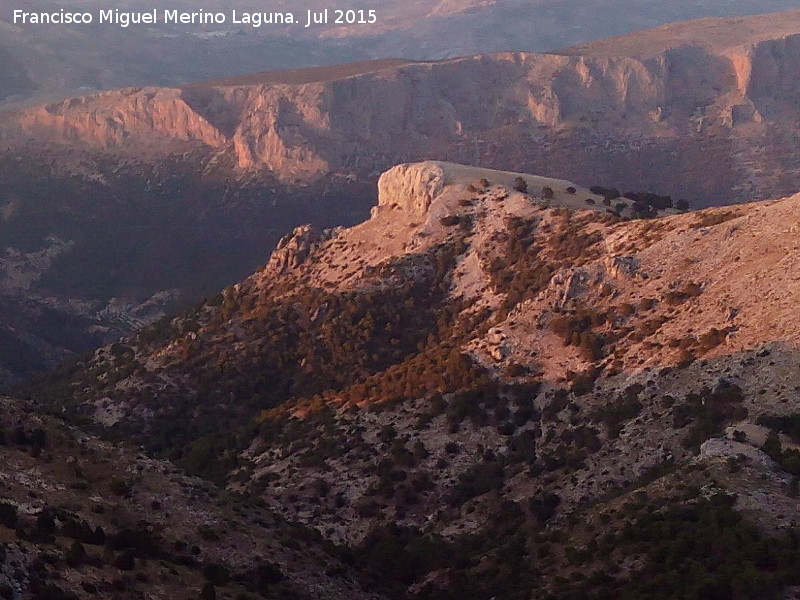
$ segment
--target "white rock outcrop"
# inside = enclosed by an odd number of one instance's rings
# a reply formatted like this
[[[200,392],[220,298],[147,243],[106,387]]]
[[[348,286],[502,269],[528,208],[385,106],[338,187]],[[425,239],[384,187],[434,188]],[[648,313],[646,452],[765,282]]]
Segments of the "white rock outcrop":
[[[382,174],[378,181],[378,204],[379,208],[388,207],[397,207],[412,215],[422,216],[427,213],[432,201],[443,189],[446,184],[445,174],[440,164],[430,161],[419,163],[397,165]]]

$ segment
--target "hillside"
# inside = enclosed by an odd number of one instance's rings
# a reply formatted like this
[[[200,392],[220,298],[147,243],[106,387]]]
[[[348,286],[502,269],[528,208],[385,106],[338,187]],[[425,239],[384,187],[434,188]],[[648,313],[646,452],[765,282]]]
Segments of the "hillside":
[[[33,405],[2,397],[0,401],[0,483],[0,596],[13,599],[52,598],[71,600],[94,598],[122,599],[163,597],[176,598],[267,598],[276,596],[296,598],[378,598],[361,591],[355,580],[358,574],[343,565],[314,534],[285,522],[271,512],[186,475],[167,462],[155,460],[124,446],[108,444],[58,420],[41,416]]]
[[[96,178],[95,152],[113,161],[159,162],[166,156],[197,153],[246,173],[266,173],[287,185],[306,185],[330,176],[370,178],[395,163],[432,158],[497,166],[506,165],[592,184],[643,187],[696,200],[704,205],[773,197],[796,191],[796,109],[797,11],[773,15],[683,22],[548,54],[510,52],[428,62],[378,61],[344,66],[255,74],[172,88],[129,88],[6,113],[0,121],[0,141],[8,153],[42,155],[69,172]]]
[[[284,238],[262,269],[204,304],[73,363],[19,392],[59,413],[70,415],[112,438],[134,439],[190,470],[262,499],[287,518],[314,526],[329,540],[346,545],[377,588],[394,598],[662,598],[677,597],[774,598],[793,593],[800,553],[793,533],[800,523],[796,500],[799,471],[797,325],[792,317],[798,298],[796,219],[800,197],[678,214],[674,209],[655,211],[640,200],[604,197],[564,180],[435,162],[395,166],[379,178],[379,201],[367,222],[322,234],[303,226]]]

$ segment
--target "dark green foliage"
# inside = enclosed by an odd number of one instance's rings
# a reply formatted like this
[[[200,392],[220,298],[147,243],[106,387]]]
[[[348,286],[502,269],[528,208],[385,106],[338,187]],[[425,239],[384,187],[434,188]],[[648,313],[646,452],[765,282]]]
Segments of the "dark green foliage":
[[[448,497],[448,502],[453,506],[458,506],[473,498],[494,490],[502,488],[504,481],[504,470],[502,464],[494,462],[477,463],[465,472],[461,474],[457,483],[451,491]]]
[[[47,584],[35,585],[30,586],[34,592],[36,600],[78,600],[78,596],[71,592],[62,589],[54,584],[46,583]]]
[[[262,561],[254,567],[244,572],[237,574],[235,579],[240,582],[254,592],[267,596],[272,594],[271,588],[276,585],[284,581],[287,578],[276,564],[266,561]]]
[[[200,595],[200,600],[216,600],[217,596],[216,591],[214,585],[210,582],[206,582],[201,590]]]
[[[592,329],[602,326],[606,321],[607,317],[605,313],[599,313],[591,309],[580,306],[566,313],[554,315],[550,322],[551,330],[561,337],[565,345],[577,346],[585,360],[593,363],[603,357],[604,338],[602,334],[597,333]]]
[[[784,450],[778,434],[776,430],[770,430],[762,448],[762,450],[774,460],[779,463],[784,470],[796,477],[800,475],[800,451],[794,448]]]
[[[791,414],[778,416],[776,415],[763,415],[759,416],[756,422],[758,424],[771,429],[774,429],[789,436],[795,442],[800,443],[800,413],[793,413]]]
[[[136,564],[135,555],[131,550],[125,550],[117,556],[115,558],[112,565],[119,569],[124,571],[128,571],[134,569]]]
[[[423,535],[417,529],[390,524],[383,527],[379,527],[370,532],[361,544],[352,550],[352,563],[359,565],[366,565],[370,573],[370,579],[380,583],[392,597],[403,597],[406,587],[422,579],[431,570],[448,562],[448,546],[440,537]]]
[[[616,540],[617,550],[625,554],[642,552],[644,566],[627,579],[613,577],[600,580],[590,579],[580,584],[558,589],[553,598],[584,598],[588,600],[616,598],[627,600],[671,600],[675,599],[722,600],[778,599],[783,585],[797,583],[800,579],[800,547],[796,538],[790,535],[775,539],[765,537],[754,527],[744,522],[739,514],[732,509],[733,498],[719,495],[708,499],[701,499],[692,504],[671,507],[665,511],[645,513]]]
[[[83,565],[87,559],[87,554],[83,545],[79,541],[74,541],[65,555],[65,560],[68,565],[73,568],[77,568]]]
[[[565,389],[556,389],[552,399],[543,409],[542,414],[542,419],[545,421],[554,421],[559,413],[569,405],[569,392]]]
[[[229,569],[224,565],[217,563],[208,563],[203,568],[203,575],[212,586],[222,586],[227,584],[230,579]]]
[[[595,194],[600,195],[609,200],[613,200],[622,196],[620,192],[617,188],[608,188],[601,186],[593,186],[589,188],[591,192]]]
[[[557,508],[561,501],[560,497],[556,494],[552,493],[540,493],[530,499],[529,506],[531,513],[542,523],[547,522],[555,513]]]
[[[702,442],[716,434],[720,433],[727,422],[744,418],[748,412],[741,405],[744,398],[740,387],[723,379],[713,390],[705,388],[699,393],[690,393],[683,403],[673,407],[673,424],[677,427],[682,427],[691,422],[692,426],[683,441],[683,446],[697,450]]]
[[[448,215],[440,218],[440,223],[444,226],[448,227],[457,225],[461,222],[462,218],[460,215]]]
[[[134,530],[126,528],[114,534],[108,535],[106,541],[106,547],[114,551],[124,550],[130,552],[132,556],[152,558],[161,555],[162,540],[153,532],[143,529],[138,529]]]
[[[498,258],[491,266],[490,271],[493,287],[509,295],[504,306],[510,309],[521,301],[534,296],[550,282],[554,269],[542,256],[542,248],[535,244],[537,221],[513,217],[506,220],[508,235],[502,258]]]
[[[610,438],[617,438],[619,434],[626,422],[638,416],[642,408],[642,405],[638,398],[639,394],[642,390],[642,386],[638,385],[627,388],[618,398],[606,405],[598,409],[592,418],[599,420],[605,425],[607,433]]]
[[[0,524],[10,529],[16,528],[18,516],[16,507],[10,504],[4,502],[0,502]]]
[[[112,477],[109,483],[109,488],[112,492],[118,496],[126,497],[131,495],[133,490],[132,484],[127,480],[112,476]]]
[[[657,209],[652,207],[644,202],[638,201],[634,201],[631,206],[631,210],[635,213],[636,216],[643,218],[652,218],[657,216]]]
[[[400,277],[397,286],[342,293],[307,288],[277,300],[270,297],[257,299],[251,294],[226,292],[219,307],[202,316],[196,308],[162,325],[164,339],[154,336],[153,343],[174,341],[183,354],[183,360],[173,368],[180,371],[195,393],[176,388],[140,390],[129,400],[152,409],[156,414],[144,430],[136,420],[118,423],[112,434],[123,439],[136,435],[151,450],[165,454],[185,468],[218,481],[236,464],[238,448],[249,443],[246,432],[261,412],[299,399],[324,404],[323,394],[328,390],[340,391],[354,403],[399,400],[424,390],[446,392],[473,384],[478,374],[467,357],[450,347],[441,346],[439,339],[451,340],[461,334],[452,327],[459,307],[445,301],[450,286],[449,279],[456,258],[453,246],[439,246],[430,257],[407,256],[383,267],[383,278],[414,269],[416,278]],[[68,370],[30,387],[27,392],[60,411],[80,399],[104,392],[99,378],[110,373],[108,364],[74,363]],[[202,345],[190,335],[200,321],[213,331],[223,331],[234,317],[250,343],[233,353],[226,344]],[[144,373],[127,346],[113,347],[114,369]],[[417,371],[417,365],[425,365],[423,388],[402,373]],[[141,337],[130,345],[141,347],[145,342]],[[121,485],[114,490],[125,495]],[[476,314],[479,323],[486,318]]]
[[[637,202],[657,210],[663,210],[668,208],[672,208],[673,204],[671,196],[667,195],[661,195],[646,191],[641,191],[637,192],[627,192],[623,195],[636,203]]]
[[[516,177],[514,181],[513,188],[515,190],[522,193],[527,193],[528,189],[528,183],[524,178],[520,177]]]

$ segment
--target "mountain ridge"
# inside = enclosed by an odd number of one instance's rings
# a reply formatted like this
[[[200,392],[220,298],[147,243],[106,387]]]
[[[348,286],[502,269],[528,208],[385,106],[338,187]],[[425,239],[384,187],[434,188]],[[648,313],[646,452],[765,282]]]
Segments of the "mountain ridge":
[[[308,221],[322,228],[354,224],[365,217],[374,199],[374,184],[381,172],[398,163],[432,159],[528,172],[626,191],[647,190],[702,206],[782,196],[798,190],[797,72],[793,65],[800,49],[796,36],[782,37],[795,20],[775,15],[736,20],[751,39],[776,38],[736,49],[704,45],[705,24],[677,24],[684,44],[653,57],[605,57],[600,49],[572,55],[507,52],[429,62],[381,61],[279,73],[273,72],[169,88],[130,88],[0,113],[0,170],[4,191],[0,196],[0,231],[8,241],[0,267],[5,271],[0,288],[30,297],[52,306],[67,307],[65,316],[114,331],[131,331],[131,324],[150,322],[167,308],[209,294],[251,272],[284,232]],[[619,47],[664,35],[668,28],[613,41]],[[770,30],[777,19],[781,31]]]
[[[791,14],[737,20],[743,30],[755,29],[748,44],[719,45],[705,40],[703,23],[682,24],[548,54],[511,52],[426,62],[379,61],[332,69],[265,74],[175,88],[133,88],[7,113],[0,121],[0,139],[9,152],[37,152],[46,146],[58,158],[58,144],[125,157],[132,153],[153,161],[165,153],[201,152],[231,160],[240,172],[265,172],[285,183],[304,186],[326,176],[373,177],[393,164],[431,158],[487,164],[556,175],[589,184],[612,180],[616,186],[657,188],[660,192],[691,197],[704,204],[773,197],[796,191],[791,182],[799,159],[794,155],[796,78],[790,64],[799,47]],[[653,41],[655,51],[640,47],[654,36],[669,36],[675,28],[685,33],[672,46]],[[700,156],[713,156],[720,169],[698,171],[694,168]],[[633,46],[630,56],[606,56],[604,47],[623,48]],[[769,30],[777,21],[779,32]]]
[[[516,598],[534,591],[559,599],[605,591],[619,598],[645,583],[638,565],[664,563],[625,540],[647,539],[651,519],[675,519],[676,531],[700,522],[747,523],[745,531],[713,534],[740,570],[730,536],[781,546],[786,561],[800,561],[780,535],[800,524],[800,516],[790,494],[796,438],[789,426],[797,411],[797,325],[790,321],[800,282],[792,256],[798,250],[793,222],[800,196],[676,214],[624,197],[612,199],[568,182],[433,161],[395,166],[380,178],[380,202],[364,224],[319,234],[304,226],[287,235],[261,270],[206,303],[61,369],[23,391],[40,405],[81,420],[107,436],[135,440],[234,490],[261,499],[285,518],[316,527],[324,537],[349,548],[391,598],[452,598],[466,581],[476,598]],[[795,579],[768,580],[759,566],[760,583],[736,581],[735,588],[770,596]],[[587,569],[615,574],[609,578],[562,578]],[[689,576],[669,579],[668,590],[695,585]],[[704,544],[695,560],[722,560]],[[763,440],[784,433],[778,451]],[[717,570],[713,586],[734,585]]]

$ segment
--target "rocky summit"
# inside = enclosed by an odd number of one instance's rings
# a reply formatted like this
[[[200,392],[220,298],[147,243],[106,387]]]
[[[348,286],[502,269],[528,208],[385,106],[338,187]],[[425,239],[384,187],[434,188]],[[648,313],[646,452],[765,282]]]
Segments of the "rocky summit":
[[[798,12],[789,12],[734,19],[704,19],[675,24],[549,53],[506,52],[427,62],[387,60],[223,79],[173,88],[141,87],[107,92],[6,113],[0,121],[0,145],[11,152],[55,153],[56,161],[73,171],[91,171],[91,162],[78,160],[76,151],[103,150],[120,157],[155,160],[164,155],[201,151],[243,171],[266,171],[280,181],[307,184],[334,173],[347,178],[379,173],[395,163],[432,157],[567,177],[585,184],[614,184],[630,189],[644,184],[663,193],[696,199],[703,205],[769,198],[796,191],[797,82]],[[70,146],[69,157],[58,154],[57,147]]]

